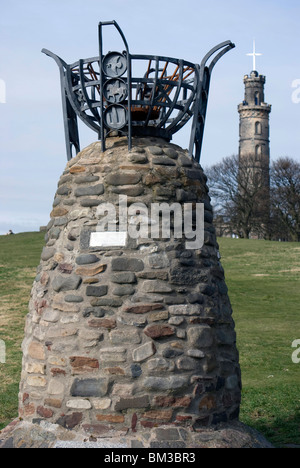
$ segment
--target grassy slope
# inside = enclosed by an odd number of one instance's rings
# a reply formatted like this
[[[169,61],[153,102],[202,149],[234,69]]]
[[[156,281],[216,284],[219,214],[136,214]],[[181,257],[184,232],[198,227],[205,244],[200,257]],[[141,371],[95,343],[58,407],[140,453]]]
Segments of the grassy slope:
[[[298,306],[300,302],[300,290],[299,285],[300,273],[300,244],[284,244],[260,241],[220,239],[220,248],[235,319],[243,381],[243,398],[241,412],[241,421],[259,429],[275,443],[289,443],[300,444],[300,365],[293,364],[291,360],[292,349],[291,344],[294,339],[300,339],[300,316]],[[17,415],[17,397],[21,366],[21,353],[20,346],[23,337],[24,319],[27,312],[30,291],[43,244],[43,233],[26,233],[20,235],[0,237],[0,338],[6,342],[7,350],[7,364],[0,364],[0,429]]]
[[[227,239],[219,239],[220,248],[235,319],[242,372],[243,396],[240,420],[260,430],[276,444],[285,443],[300,444],[300,364],[296,365],[291,360],[293,340],[300,339],[300,289],[299,285],[300,273],[300,244]]]
[[[32,284],[36,274],[36,268],[39,263],[42,247],[44,243],[44,233],[25,233],[11,236],[0,236],[0,339],[4,340],[6,344],[6,364],[0,364],[0,429],[4,427],[9,422],[17,415],[18,395],[18,390],[20,377],[22,356],[21,351],[21,345],[23,338],[25,317],[28,311],[28,305]]]

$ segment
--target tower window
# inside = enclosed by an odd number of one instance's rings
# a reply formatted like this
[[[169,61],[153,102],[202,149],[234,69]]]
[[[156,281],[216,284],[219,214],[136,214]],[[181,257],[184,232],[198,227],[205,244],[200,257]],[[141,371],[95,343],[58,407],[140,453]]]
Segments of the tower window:
[[[260,94],[261,93],[257,92],[255,94],[255,105],[260,105]]]
[[[255,149],[255,153],[256,161],[258,161],[262,154],[262,147],[261,145],[257,145]]]
[[[262,126],[260,122],[256,122],[255,125],[255,134],[257,135],[261,135],[262,133]]]

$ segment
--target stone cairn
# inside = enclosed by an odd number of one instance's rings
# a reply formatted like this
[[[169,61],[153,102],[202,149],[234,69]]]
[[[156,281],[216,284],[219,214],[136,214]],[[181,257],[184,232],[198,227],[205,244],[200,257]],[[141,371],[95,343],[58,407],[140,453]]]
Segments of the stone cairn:
[[[69,433],[69,439],[81,434],[87,438],[122,442],[129,447],[162,447],[251,446],[254,434],[245,436],[238,420],[241,391],[241,382],[232,311],[219,255],[206,179],[200,165],[189,157],[187,151],[158,138],[136,138],[129,153],[126,138],[109,138],[107,151],[102,154],[100,142],[93,143],[69,162],[59,182],[46,235],[46,242],[32,291],[23,345],[23,368],[20,387],[19,415],[25,423],[57,428],[56,435]],[[205,242],[201,250],[186,250],[185,239],[129,239],[126,247],[90,247],[90,236],[97,228],[97,207],[103,202],[118,203],[119,194],[127,195],[129,203],[142,202],[147,206],[155,202],[203,203],[205,207]],[[232,443],[231,431],[238,435]]]

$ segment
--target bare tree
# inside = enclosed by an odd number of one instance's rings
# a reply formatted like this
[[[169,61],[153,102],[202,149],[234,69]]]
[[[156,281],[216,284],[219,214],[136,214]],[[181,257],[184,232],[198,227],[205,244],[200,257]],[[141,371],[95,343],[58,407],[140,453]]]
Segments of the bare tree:
[[[275,231],[277,237],[299,242],[300,240],[300,163],[299,163],[288,157],[283,157],[274,162],[271,167],[271,199],[273,226],[273,231]]]
[[[210,192],[216,216],[229,226],[232,232],[244,238],[249,238],[250,234],[254,234],[260,237],[266,237],[269,226],[269,173],[254,156],[249,156],[241,158],[236,155],[225,158],[219,163],[211,167],[206,170]]]

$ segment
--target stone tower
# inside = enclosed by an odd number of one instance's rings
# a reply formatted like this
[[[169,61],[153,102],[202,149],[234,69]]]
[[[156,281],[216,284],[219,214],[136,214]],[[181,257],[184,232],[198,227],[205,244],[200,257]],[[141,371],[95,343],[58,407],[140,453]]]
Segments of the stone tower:
[[[249,157],[256,162],[253,181],[255,184],[255,178],[260,178],[264,180],[264,185],[269,188],[269,166],[270,162],[269,129],[269,115],[271,111],[271,105],[264,102],[264,86],[266,79],[264,75],[259,75],[257,71],[252,71],[250,75],[244,75],[245,92],[244,101],[238,107],[238,111],[240,116],[239,147],[239,157],[244,158]]]

